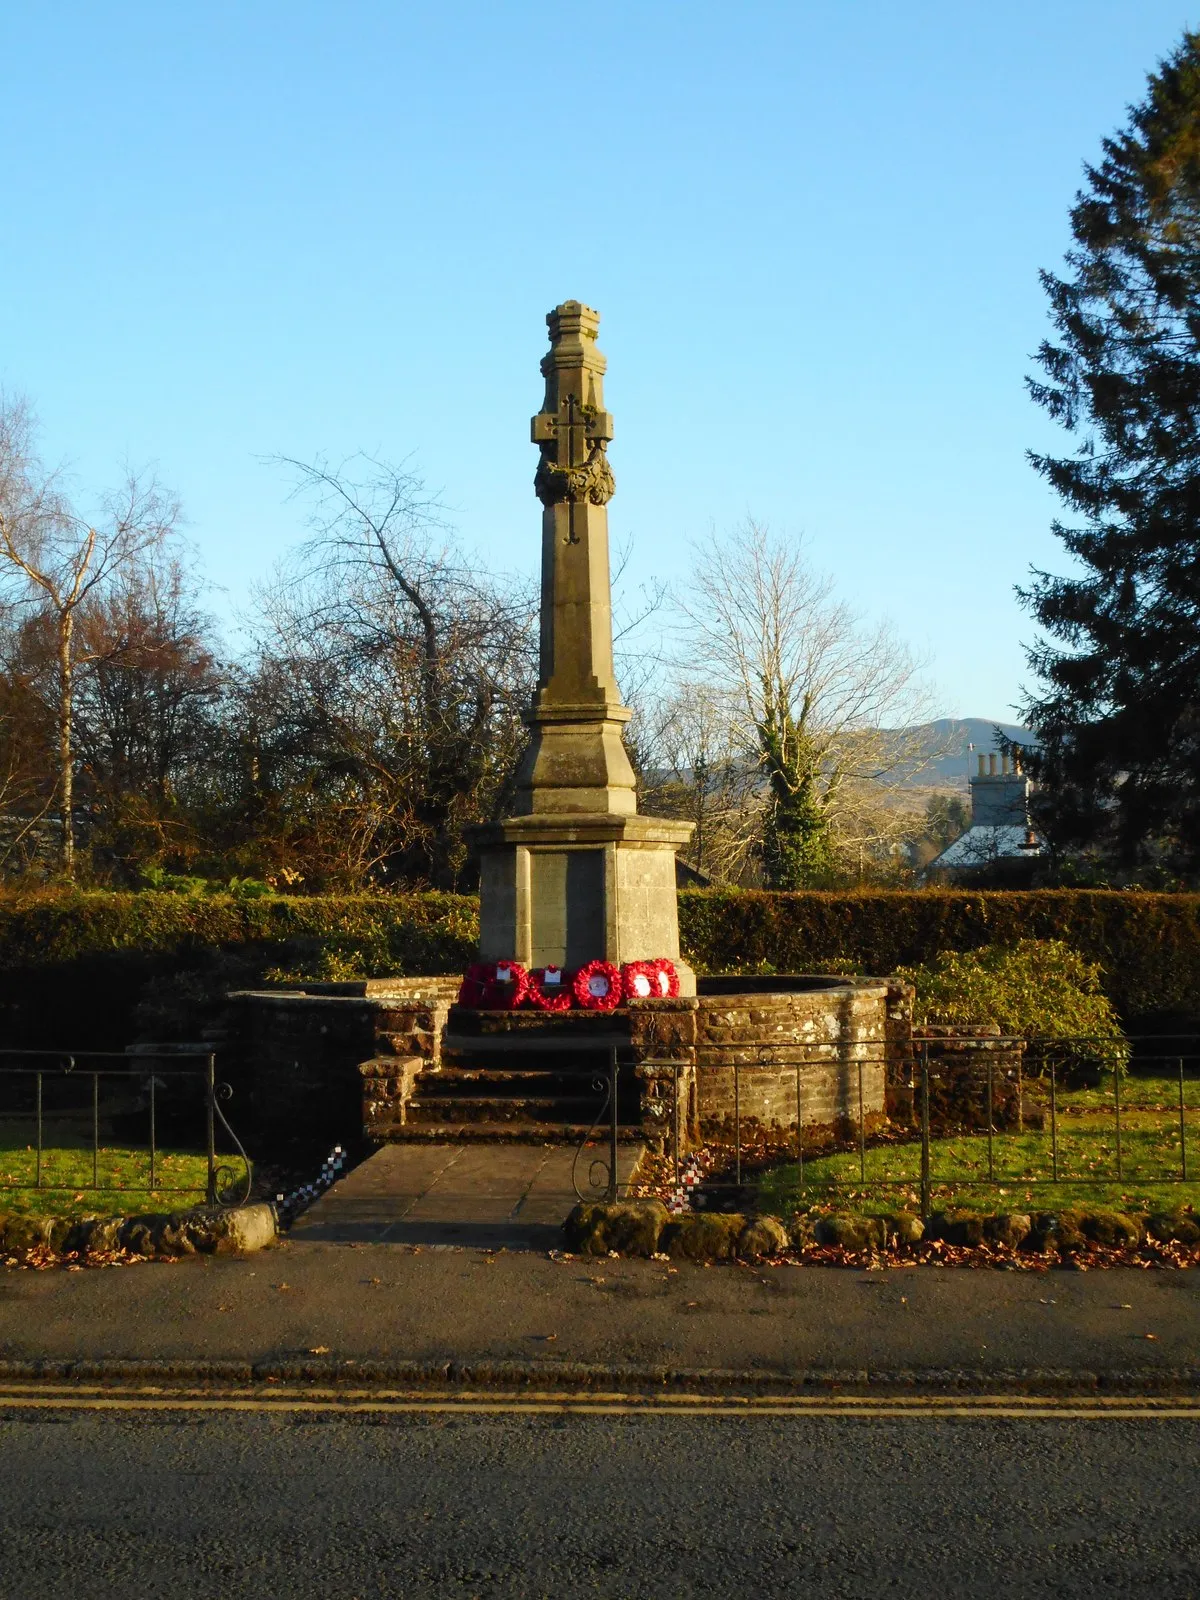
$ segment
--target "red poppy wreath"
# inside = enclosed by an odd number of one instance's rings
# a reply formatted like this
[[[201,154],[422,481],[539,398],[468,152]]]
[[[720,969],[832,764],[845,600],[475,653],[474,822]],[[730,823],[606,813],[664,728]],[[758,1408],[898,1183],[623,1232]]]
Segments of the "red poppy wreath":
[[[519,1006],[526,995],[528,986],[528,973],[520,963],[513,961],[504,961],[495,963],[480,963],[469,969],[459,995],[470,988],[474,998],[460,999],[460,1003],[483,1009],[511,1009]]]
[[[533,969],[528,975],[527,1001],[535,1008],[549,1012],[559,1012],[569,1010],[574,1000],[571,983],[561,968],[549,966]]]
[[[579,1005],[585,1009],[604,1012],[613,1010],[618,1004],[622,995],[621,975],[615,966],[604,960],[595,960],[586,964],[577,972],[572,985],[575,998]]]
[[[657,997],[659,993],[658,978],[655,962],[649,961],[635,961],[621,966],[621,977],[623,992],[630,999]]]
[[[680,990],[679,977],[673,962],[667,958],[659,958],[650,964],[655,973],[655,987],[653,992],[660,998],[669,998],[678,997]]]
[[[458,1005],[474,1008],[480,1007],[483,1003],[485,963],[474,963],[468,966],[460,984],[457,999]]]

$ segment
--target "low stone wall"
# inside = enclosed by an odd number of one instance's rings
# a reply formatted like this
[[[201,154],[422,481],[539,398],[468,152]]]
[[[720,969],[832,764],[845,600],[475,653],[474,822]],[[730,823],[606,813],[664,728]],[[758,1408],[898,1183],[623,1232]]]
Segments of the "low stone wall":
[[[44,1255],[82,1259],[107,1257],[119,1252],[136,1257],[169,1259],[198,1254],[249,1254],[275,1242],[279,1232],[274,1207],[261,1202],[232,1207],[197,1207],[183,1212],[104,1217],[38,1216],[0,1214],[0,1253],[22,1262]]]
[[[234,1022],[233,1050],[240,1059],[250,1092],[251,1110],[259,1125],[280,1128],[291,1136],[349,1141],[359,1138],[363,1124],[364,1083],[360,1063],[379,1063],[380,1096],[402,1095],[416,1072],[439,1063],[442,1032],[460,981],[456,978],[397,978],[341,984],[313,984],[301,989],[238,992],[232,995]]]
[[[881,1121],[886,1109],[886,1062],[889,1040],[889,984],[882,980],[828,978],[701,979],[696,1022],[696,1120],[702,1137],[731,1137],[739,1111],[744,1138],[755,1130],[773,1133],[795,1132],[797,1125],[835,1128]]]
[[[443,1063],[502,1066],[502,1056],[471,1052],[469,1035],[509,1037],[519,1055],[522,1035],[561,1034],[565,1056],[579,1040],[597,1031],[629,1035],[623,1061],[622,1104],[652,1149],[665,1152],[677,1136],[681,1150],[703,1137],[731,1135],[735,1118],[735,1071],[744,1134],[796,1130],[798,1069],[800,1123],[839,1130],[884,1116],[886,1062],[891,1045],[909,1026],[905,987],[874,979],[776,977],[701,979],[699,996],[633,1001],[613,1014],[455,1011],[449,1030],[459,1041]],[[335,1139],[406,1137],[406,1106],[424,1073],[438,1071],[458,979],[413,978],[234,994],[235,1042],[257,1121],[294,1136]]]

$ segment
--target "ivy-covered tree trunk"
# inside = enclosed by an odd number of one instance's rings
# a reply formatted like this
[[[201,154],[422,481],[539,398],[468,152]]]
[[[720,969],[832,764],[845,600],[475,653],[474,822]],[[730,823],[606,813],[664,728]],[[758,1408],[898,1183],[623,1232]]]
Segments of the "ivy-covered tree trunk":
[[[765,885],[773,890],[795,890],[821,886],[829,881],[834,867],[828,784],[823,784],[819,758],[812,744],[787,710],[771,704],[768,715],[757,725],[762,764],[768,783],[769,795],[761,842],[761,855]]]
[[[1029,656],[1041,683],[1025,710],[1040,743],[1031,761],[1042,786],[1039,816],[1055,843],[1069,851],[1091,848],[1106,859],[1134,868],[1152,862],[1193,878],[1200,870],[1200,34],[1190,33],[1150,80],[1147,95],[1121,131],[1107,139],[1070,216],[1074,240],[1064,277],[1042,274],[1058,336],[1038,352],[1045,379],[1029,384],[1034,399],[1078,441],[1074,455],[1030,457],[1074,516],[1054,529],[1077,566],[1068,578],[1038,573],[1023,597],[1045,632]]]

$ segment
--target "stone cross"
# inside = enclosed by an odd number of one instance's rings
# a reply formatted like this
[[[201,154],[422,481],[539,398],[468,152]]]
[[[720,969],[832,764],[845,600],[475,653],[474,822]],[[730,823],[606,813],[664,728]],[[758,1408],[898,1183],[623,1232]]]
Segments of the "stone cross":
[[[614,672],[607,516],[607,503],[616,489],[606,449],[613,436],[612,419],[604,409],[602,385],[607,362],[596,345],[599,314],[577,301],[566,301],[547,316],[552,345],[541,365],[546,387],[543,409],[532,419],[531,434],[541,453],[534,488],[543,505],[542,582],[539,682],[531,714],[533,754],[519,780],[528,809],[633,813],[634,777],[619,734],[630,713],[621,703]]]
[[[607,512],[615,486],[606,451],[614,431],[602,397],[606,360],[596,346],[599,314],[577,301],[566,301],[547,316],[552,346],[540,364],[545,381],[545,403],[532,420],[532,440],[540,449],[534,488],[542,506],[539,681],[527,719],[531,737],[516,780],[515,815],[473,829],[481,865],[481,958],[574,968],[600,956],[616,964],[666,955],[677,962],[683,993],[694,993],[694,977],[678,957],[674,851],[690,837],[692,824],[638,815],[634,775],[621,735],[631,713],[622,705],[614,673]]]

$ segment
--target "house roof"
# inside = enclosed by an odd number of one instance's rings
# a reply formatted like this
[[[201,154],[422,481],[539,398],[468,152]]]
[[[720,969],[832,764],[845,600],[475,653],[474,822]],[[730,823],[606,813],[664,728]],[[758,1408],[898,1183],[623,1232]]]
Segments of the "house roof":
[[[1035,834],[1036,844],[1031,847],[1026,842],[1030,831],[1024,826],[1012,824],[989,825],[978,824],[972,826],[929,864],[927,870],[946,868],[977,867],[1002,858],[1035,858],[1045,854],[1043,842]]]

